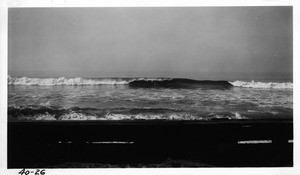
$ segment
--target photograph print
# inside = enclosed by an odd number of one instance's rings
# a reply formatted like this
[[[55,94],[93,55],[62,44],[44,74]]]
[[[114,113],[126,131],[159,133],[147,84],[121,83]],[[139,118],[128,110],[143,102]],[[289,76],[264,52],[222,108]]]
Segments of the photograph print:
[[[293,6],[281,6],[219,7],[139,7],[51,8],[8,8],[8,74],[7,81],[8,95],[7,168],[124,168],[227,167],[293,167]]]

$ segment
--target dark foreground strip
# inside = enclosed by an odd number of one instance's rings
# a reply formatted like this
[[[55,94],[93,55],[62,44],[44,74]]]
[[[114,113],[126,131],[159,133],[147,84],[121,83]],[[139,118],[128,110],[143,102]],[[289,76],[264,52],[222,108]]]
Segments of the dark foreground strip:
[[[293,166],[293,124],[292,120],[232,120],[230,121],[83,121],[56,121],[52,122],[48,121],[12,122],[8,122],[8,168],[64,168],[97,167],[201,167],[205,166],[220,167],[286,167]]]

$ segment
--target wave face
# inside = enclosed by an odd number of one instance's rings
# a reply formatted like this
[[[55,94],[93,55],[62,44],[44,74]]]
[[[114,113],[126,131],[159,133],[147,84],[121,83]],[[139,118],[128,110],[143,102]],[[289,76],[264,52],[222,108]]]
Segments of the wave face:
[[[238,81],[233,81],[235,82],[230,82],[233,86],[237,87],[252,88],[256,88],[273,89],[271,88],[278,89],[292,89],[293,87],[293,83],[289,82],[282,83],[270,82],[258,82],[250,81],[252,82]]]
[[[199,80],[185,79],[175,78],[173,79],[155,80],[135,80],[129,83],[130,86],[133,87],[152,88],[196,88],[200,87],[205,88],[229,88],[233,85],[226,81],[219,81]]]

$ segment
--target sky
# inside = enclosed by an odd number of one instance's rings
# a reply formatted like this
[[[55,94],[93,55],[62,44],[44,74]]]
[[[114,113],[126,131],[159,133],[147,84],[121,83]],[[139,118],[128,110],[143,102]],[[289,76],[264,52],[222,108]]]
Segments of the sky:
[[[221,79],[229,79],[234,77],[253,79],[258,76],[262,76],[266,78],[276,78],[291,79],[293,70],[293,44],[292,7],[151,7],[138,7],[134,8],[122,7],[108,8],[10,8],[8,12],[8,73],[19,76],[65,76],[94,76],[98,77],[115,76],[129,76],[190,77],[198,79],[206,78]]]

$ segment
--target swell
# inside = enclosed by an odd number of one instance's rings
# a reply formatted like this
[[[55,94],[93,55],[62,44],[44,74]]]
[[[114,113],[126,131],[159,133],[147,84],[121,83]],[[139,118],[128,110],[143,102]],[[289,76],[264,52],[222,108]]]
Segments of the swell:
[[[172,79],[168,79],[162,80],[156,81],[158,80],[136,80],[129,83],[130,86],[133,87],[151,88],[155,88],[159,87],[164,88],[195,88],[199,87],[216,88],[227,88],[232,87],[232,83],[231,85],[228,81],[218,81],[202,80],[182,79],[178,78],[174,78]]]

